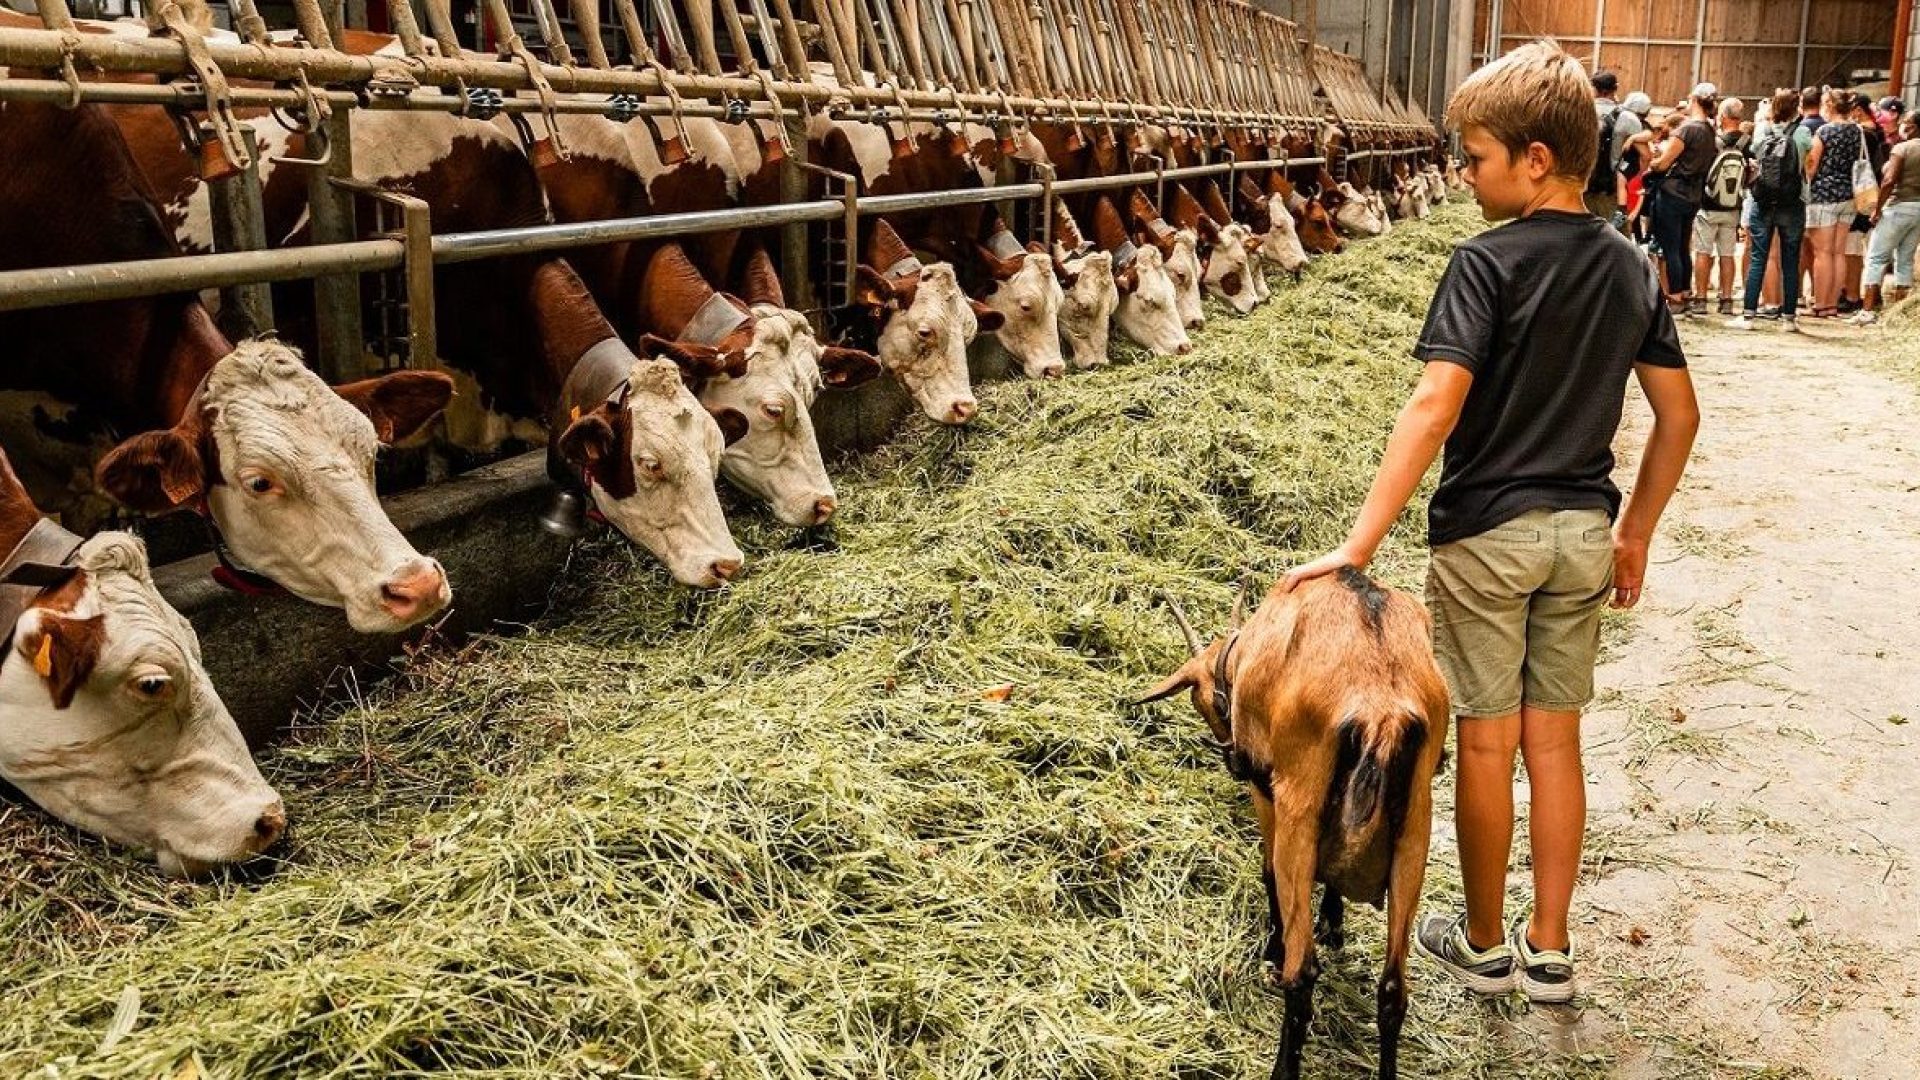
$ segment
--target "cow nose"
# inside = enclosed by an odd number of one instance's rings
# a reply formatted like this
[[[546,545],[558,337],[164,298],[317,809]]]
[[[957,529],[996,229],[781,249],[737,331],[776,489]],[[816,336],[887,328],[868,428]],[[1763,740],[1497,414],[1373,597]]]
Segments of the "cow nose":
[[[962,399],[954,402],[950,407],[948,412],[949,422],[955,424],[966,424],[977,412],[977,402],[973,399]]]
[[[714,560],[709,567],[710,572],[717,582],[730,581],[739,574],[742,566],[742,560],[735,558],[723,558]]]
[[[1185,341],[1176,346],[1175,351],[1176,355],[1186,355],[1192,352],[1194,347],[1191,341]]]
[[[837,502],[832,496],[824,496],[817,499],[814,505],[815,515],[815,524],[822,524],[829,520],[837,509]]]
[[[1064,364],[1044,366],[1041,373],[1044,379],[1059,379],[1063,377],[1065,372]]]
[[[445,588],[445,574],[435,562],[427,561],[423,566],[402,572],[381,585],[381,607],[396,618],[405,619],[413,617],[431,605],[437,605]]]
[[[254,825],[254,852],[264,851],[273,846],[284,834],[287,822],[283,803],[276,798],[259,817]]]

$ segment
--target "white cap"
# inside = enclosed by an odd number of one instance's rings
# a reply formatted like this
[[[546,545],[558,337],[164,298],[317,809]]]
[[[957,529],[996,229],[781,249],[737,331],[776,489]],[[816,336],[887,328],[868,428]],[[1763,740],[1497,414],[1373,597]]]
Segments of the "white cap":
[[[1692,90],[1691,97],[1698,100],[1709,100],[1717,97],[1719,93],[1714,83],[1704,81],[1697,84]]]
[[[1636,91],[1630,93],[1623,104],[1623,108],[1644,118],[1653,106],[1650,97],[1643,92]]]

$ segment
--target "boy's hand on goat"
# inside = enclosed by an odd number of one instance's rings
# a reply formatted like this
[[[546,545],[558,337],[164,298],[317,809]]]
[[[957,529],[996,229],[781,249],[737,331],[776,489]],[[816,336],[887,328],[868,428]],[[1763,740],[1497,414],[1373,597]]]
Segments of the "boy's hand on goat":
[[[1344,567],[1350,566],[1359,571],[1365,570],[1369,560],[1357,556],[1343,546],[1327,554],[1289,570],[1280,581],[1281,591],[1289,592],[1306,581],[1332,574]]]

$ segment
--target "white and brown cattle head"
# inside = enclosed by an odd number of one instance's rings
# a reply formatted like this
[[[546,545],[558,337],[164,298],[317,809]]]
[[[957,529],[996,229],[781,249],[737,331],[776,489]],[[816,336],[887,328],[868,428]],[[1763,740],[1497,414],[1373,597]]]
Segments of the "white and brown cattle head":
[[[1411,177],[1398,181],[1397,211],[1401,220],[1421,220],[1430,216],[1429,190],[1424,177]]]
[[[1448,187],[1444,176],[1439,166],[1428,162],[1422,169],[1418,177],[1426,184],[1429,207],[1436,207],[1446,203],[1448,196]]]
[[[1384,216],[1376,212],[1375,206],[1350,183],[1342,182],[1335,189],[1339,198],[1324,200],[1336,204],[1331,207],[1334,222],[1342,232],[1351,237],[1377,237],[1385,231]]]
[[[122,443],[100,461],[95,472],[102,488],[129,508],[150,514],[198,506],[211,516],[234,560],[309,602],[345,609],[350,626],[361,632],[396,632],[418,624],[445,608],[452,594],[440,564],[415,550],[389,519],[374,490],[374,460],[379,447],[408,439],[445,408],[453,382],[440,373],[406,371],[331,389],[307,368],[296,350],[274,340],[244,341],[213,367],[176,427],[142,434]]]
[[[823,385],[846,386],[878,374],[878,362],[869,354],[837,348],[823,349],[803,315],[785,308],[777,274],[765,249],[756,249],[749,258],[745,281],[746,302],[713,290],[676,244],[655,254],[648,271],[649,309],[669,336],[643,339],[642,353],[668,355],[680,363],[698,399],[718,424],[726,442],[720,471],[736,487],[767,504],[782,523],[806,528],[826,522],[838,504],[820,449],[809,409]]]
[[[1164,219],[1151,201],[1139,190],[1129,192],[1129,213],[1139,229],[1137,239],[1142,246],[1152,246],[1160,252],[1164,272],[1174,289],[1177,309],[1184,329],[1195,329],[1204,325],[1203,286],[1205,270],[1199,251],[1201,238],[1196,228],[1175,226]]]
[[[1136,246],[1128,236],[1113,202],[1104,196],[1096,201],[1093,221],[1096,244],[1111,254],[1118,301],[1113,320],[1126,337],[1159,356],[1189,353],[1193,347],[1179,309],[1177,296],[1159,248],[1153,245]]]
[[[247,860],[269,848],[286,828],[284,805],[256,768],[235,723],[207,678],[194,629],[156,590],[141,541],[125,532],[104,532],[84,542],[39,518],[4,458],[0,455],[0,529],[17,555],[7,568],[13,580],[31,583],[0,586],[0,601],[10,645],[0,657],[0,775],[48,812],[84,831],[152,853],[165,873],[198,876],[216,865]],[[33,536],[17,550],[12,546],[31,531]]]
[[[968,298],[958,284],[953,267],[946,263],[921,264],[884,220],[870,232],[869,261],[858,266],[853,315],[874,337],[880,365],[898,379],[924,413],[936,422],[952,425],[966,424],[977,413],[977,402],[970,385],[966,347],[978,333],[998,331],[1005,322],[1001,313]]]
[[[1087,241],[1065,205],[1056,201],[1053,260],[1063,291],[1060,313],[1060,331],[1075,369],[1084,370],[1107,363],[1112,320],[1120,298],[1113,270],[1113,256]]]
[[[1309,258],[1300,237],[1298,227],[1286,196],[1277,194],[1264,197],[1270,226],[1258,249],[1261,260],[1297,276],[1306,265]]]
[[[987,244],[977,246],[977,255],[995,284],[984,300],[985,305],[1001,315],[1003,323],[995,333],[1003,347],[1019,362],[1028,378],[1058,378],[1065,374],[1059,326],[1063,294],[1052,259],[1034,244],[1033,251],[1022,247],[1007,229],[997,229]]]
[[[1227,304],[1237,315],[1249,315],[1260,300],[1260,286],[1264,281],[1252,250],[1258,248],[1258,242],[1244,225],[1235,222],[1216,227],[1210,217],[1202,217],[1202,230],[1211,232],[1212,246],[1205,263],[1204,280],[1206,291]]]
[[[610,524],[658,558],[678,582],[710,589],[739,574],[744,558],[731,536],[715,489],[726,444],[719,425],[684,382],[681,366],[671,358],[638,359],[615,337],[596,345],[578,366],[586,371],[613,369],[630,362],[625,378],[589,409],[578,408],[556,441],[558,453],[583,474],[592,504]]]

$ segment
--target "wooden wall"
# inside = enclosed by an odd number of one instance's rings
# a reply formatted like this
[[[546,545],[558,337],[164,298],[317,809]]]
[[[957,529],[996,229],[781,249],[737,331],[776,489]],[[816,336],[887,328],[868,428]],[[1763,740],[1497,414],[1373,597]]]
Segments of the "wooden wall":
[[[1475,59],[1486,56],[1494,16],[1501,22],[1496,54],[1538,37],[1554,37],[1590,67],[1604,67],[1618,73],[1623,91],[1645,90],[1660,107],[1680,101],[1698,80],[1713,81],[1723,92],[1750,100],[1781,86],[1845,84],[1850,70],[1885,67],[1891,62],[1894,4],[1889,0],[1476,0]]]

